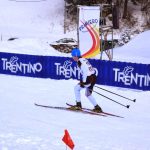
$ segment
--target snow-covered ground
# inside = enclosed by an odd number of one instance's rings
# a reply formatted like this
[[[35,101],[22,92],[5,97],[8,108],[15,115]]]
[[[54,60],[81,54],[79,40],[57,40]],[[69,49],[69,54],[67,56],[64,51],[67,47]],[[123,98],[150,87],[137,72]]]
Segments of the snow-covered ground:
[[[34,105],[35,102],[42,104],[60,106],[65,106],[65,102],[74,103],[74,86],[79,81],[73,80],[57,80],[23,77],[0,74],[0,81],[1,85],[0,92],[0,150],[66,150],[65,144],[61,140],[64,134],[64,130],[67,128],[75,144],[75,150],[150,150],[150,130],[149,126],[150,122],[150,104],[149,99],[150,95],[150,91],[143,91],[103,86],[101,87],[133,99],[136,98],[138,102],[134,103],[110,94],[100,90],[103,94],[125,104],[131,104],[130,109],[127,109],[108,100],[98,95],[93,94],[104,111],[111,112],[125,117],[126,118],[102,117],[96,116],[64,111],[41,108]],[[4,20],[0,19],[0,31],[3,38],[0,44],[0,52],[7,52],[40,55],[44,55],[69,56],[56,51],[50,47],[48,43],[59,39],[63,37],[75,37],[75,33],[70,33],[64,36],[62,27],[63,19],[63,7],[64,1],[60,0],[50,0],[34,3],[24,2],[18,2],[1,0],[0,3],[0,14]],[[122,48],[114,49],[114,60],[126,61],[149,64],[149,47],[148,43],[150,35],[149,30],[136,38]],[[82,95],[82,102],[84,107],[92,108],[92,106],[85,96],[83,90]],[[7,41],[5,40],[11,37],[18,37],[19,39],[12,41]],[[48,30],[53,22],[54,24],[54,30]],[[55,11],[59,12],[57,17]]]
[[[17,0],[11,1],[13,0],[1,0],[0,5],[0,33],[1,34],[3,39],[6,39],[12,37],[19,37],[17,38],[26,37],[28,38],[31,37],[35,38],[40,37],[47,37],[53,33],[58,34],[64,31],[62,27],[63,25],[63,11],[64,1],[62,0],[52,1],[50,0],[35,2],[31,0],[30,2],[24,2],[29,0],[25,0],[22,2],[18,2]]]
[[[58,81],[47,79],[38,79],[23,77],[0,75],[0,82],[2,86],[0,90],[0,149],[5,150],[63,150],[66,148],[64,144],[61,140],[64,134],[64,130],[67,128],[75,144],[75,150],[82,150],[80,149],[89,150],[127,150],[125,149],[134,150],[150,150],[150,130],[149,126],[150,122],[149,109],[150,106],[149,99],[150,92],[145,92],[125,89],[100,86],[102,87],[131,98],[136,98],[137,102],[135,103],[112,96],[101,91],[102,93],[115,99],[125,104],[129,104],[131,105],[130,109],[124,108],[104,98],[94,94],[95,97],[103,109],[103,110],[121,115],[125,117],[124,119],[109,117],[102,117],[63,111],[41,108],[34,106],[35,102],[42,104],[61,106],[65,106],[65,102],[74,103],[74,99],[73,86],[78,82],[72,80],[64,81]],[[92,108],[92,106],[82,92],[82,101],[84,107]]]
[[[146,31],[138,35],[133,39],[125,45],[122,47],[121,47],[114,49],[114,60],[120,61],[133,62],[146,64],[150,64],[150,47],[149,43],[150,39],[150,30],[149,30],[147,31]]]

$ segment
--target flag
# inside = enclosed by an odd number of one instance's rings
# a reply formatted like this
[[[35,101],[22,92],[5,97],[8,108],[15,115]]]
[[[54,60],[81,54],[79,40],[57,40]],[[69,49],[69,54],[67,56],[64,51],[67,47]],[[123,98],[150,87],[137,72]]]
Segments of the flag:
[[[68,131],[66,130],[65,129],[65,133],[62,139],[63,142],[69,147],[73,150],[74,146],[75,146],[73,141],[70,136]]]

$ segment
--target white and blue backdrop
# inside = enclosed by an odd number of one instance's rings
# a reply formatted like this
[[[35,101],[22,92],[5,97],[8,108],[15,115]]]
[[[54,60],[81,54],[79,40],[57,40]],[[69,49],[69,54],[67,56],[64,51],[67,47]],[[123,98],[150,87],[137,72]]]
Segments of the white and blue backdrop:
[[[21,54],[6,53],[0,52],[0,72],[1,74],[5,74],[23,76],[33,77],[40,78],[49,78],[58,80],[59,79],[80,79],[81,75],[79,70],[75,63],[71,58],[67,57],[44,56],[27,55]],[[89,59],[89,60],[94,67],[97,72],[98,70],[98,75],[97,84],[113,86],[128,88],[143,90],[150,90],[150,64],[141,64],[124,62],[108,61],[103,60]]]

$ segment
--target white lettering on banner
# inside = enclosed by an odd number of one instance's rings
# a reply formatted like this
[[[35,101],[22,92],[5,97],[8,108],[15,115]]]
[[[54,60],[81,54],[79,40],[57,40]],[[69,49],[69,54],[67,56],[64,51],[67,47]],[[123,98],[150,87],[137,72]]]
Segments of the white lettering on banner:
[[[123,71],[119,71],[121,70],[117,68],[113,68],[113,70],[115,73],[115,82],[122,82],[126,85],[132,85],[134,83],[137,85],[141,86],[139,87],[146,86],[150,86],[150,75],[147,73],[146,75],[142,75],[137,73],[133,74],[133,72],[134,68],[130,66],[126,66],[128,67],[125,67]]]
[[[72,68],[71,66],[72,62],[70,61],[65,61],[64,65],[61,65],[61,63],[55,63],[56,67],[56,75],[62,75],[66,77],[64,78],[71,78],[73,75],[79,79],[80,79],[80,71],[78,67],[76,67]]]
[[[70,77],[74,76],[78,79],[80,79],[80,75],[81,73],[79,68],[78,67],[74,67],[70,66],[72,65],[72,62],[67,60],[68,61],[65,61],[63,65],[60,63],[55,63],[56,67],[56,75],[60,75],[61,76],[62,75],[66,78],[72,78]],[[96,74],[98,74],[98,70],[95,68],[94,68],[96,72]]]
[[[1,59],[3,63],[3,70],[9,70],[13,73],[17,73],[19,71],[23,73],[24,74],[28,73],[32,73],[36,74],[34,73],[39,72],[42,70],[42,64],[38,62],[34,64],[31,64],[30,62],[27,64],[20,62],[18,62],[18,57],[14,56],[9,59],[11,60],[6,59],[8,58],[3,58]]]

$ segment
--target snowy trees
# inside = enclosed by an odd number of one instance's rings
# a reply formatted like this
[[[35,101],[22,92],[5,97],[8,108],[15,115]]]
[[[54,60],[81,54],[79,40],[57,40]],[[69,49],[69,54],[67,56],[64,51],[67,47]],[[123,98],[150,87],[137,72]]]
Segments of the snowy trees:
[[[146,19],[146,23],[150,28],[150,0],[142,0],[141,3],[141,12],[142,10],[144,14]]]
[[[132,11],[135,11],[130,7],[139,6],[141,7],[141,10],[145,17],[146,19],[146,24],[149,25],[150,25],[150,0],[85,0],[65,0],[66,4],[66,10],[68,17],[72,20],[70,21],[75,21],[77,16],[77,5],[86,5],[91,6],[89,5],[104,4],[115,4],[117,7],[119,11],[118,10],[120,20],[125,19],[129,22],[131,21],[132,13]],[[106,14],[108,15],[112,12],[108,10],[107,10]]]

